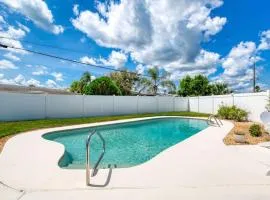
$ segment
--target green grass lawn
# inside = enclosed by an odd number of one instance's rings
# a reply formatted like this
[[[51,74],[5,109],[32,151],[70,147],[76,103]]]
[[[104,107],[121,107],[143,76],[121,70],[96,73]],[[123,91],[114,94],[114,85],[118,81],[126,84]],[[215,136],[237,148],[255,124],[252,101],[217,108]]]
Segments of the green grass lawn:
[[[80,118],[60,119],[54,119],[34,120],[24,121],[4,122],[0,122],[0,138],[7,136],[16,134],[22,132],[39,129],[46,128],[57,127],[71,125],[82,124],[98,122],[111,121],[116,120],[127,119],[143,117],[162,116],[179,116],[200,117],[206,117],[210,115],[206,114],[192,112],[162,112],[164,113],[160,113],[138,114],[129,115],[113,116],[91,117],[84,118]]]

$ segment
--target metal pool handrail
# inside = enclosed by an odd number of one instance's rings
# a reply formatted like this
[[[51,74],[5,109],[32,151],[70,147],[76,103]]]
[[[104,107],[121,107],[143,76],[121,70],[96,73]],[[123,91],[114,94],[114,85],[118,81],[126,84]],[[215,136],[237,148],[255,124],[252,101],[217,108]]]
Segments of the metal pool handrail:
[[[210,115],[207,120],[207,122],[209,125],[213,125],[213,123],[212,119],[214,119],[216,124],[220,127],[221,126],[223,125],[222,121],[214,115]]]
[[[86,183],[87,185],[91,185],[90,182],[90,142],[93,135],[97,134],[101,140],[102,141],[102,145],[103,149],[101,154],[97,162],[94,166],[92,176],[95,176],[97,173],[97,168],[105,153],[105,141],[101,134],[99,133],[95,130],[93,130],[89,135],[86,141]]]

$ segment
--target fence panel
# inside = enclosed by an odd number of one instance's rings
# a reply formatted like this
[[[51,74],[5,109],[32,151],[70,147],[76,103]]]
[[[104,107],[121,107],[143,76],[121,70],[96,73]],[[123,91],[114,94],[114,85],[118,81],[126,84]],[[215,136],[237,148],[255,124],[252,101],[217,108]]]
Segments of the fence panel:
[[[172,112],[174,109],[174,97],[160,97],[156,98],[158,99],[158,112]]]
[[[202,96],[204,97],[199,97],[199,112],[204,113],[212,114],[213,112],[213,101],[214,97],[212,96]]]
[[[189,97],[189,111],[194,112],[199,112],[199,102],[198,97]]]
[[[7,121],[22,120],[41,119],[45,118],[45,95],[35,94],[10,93],[2,92],[0,94],[0,121]]]
[[[84,96],[84,115],[85,117],[90,116],[98,116],[113,115],[114,113],[114,96]]]
[[[249,112],[249,119],[253,121],[260,121],[260,114],[266,110],[265,108],[267,100],[267,94],[265,93],[257,93],[255,94],[235,94],[234,97],[234,105],[243,109],[244,109]]]
[[[189,111],[189,103],[188,98],[176,97],[175,96],[174,103],[174,111]]]
[[[46,117],[49,118],[69,118],[82,117],[84,116],[83,109],[83,96],[81,95],[47,95],[46,102]]]
[[[138,113],[154,113],[158,111],[157,102],[158,102],[157,97],[151,97],[143,96],[139,96],[138,99]]]
[[[132,114],[137,114],[138,112],[138,97],[136,96],[115,96],[114,99],[114,115]]]

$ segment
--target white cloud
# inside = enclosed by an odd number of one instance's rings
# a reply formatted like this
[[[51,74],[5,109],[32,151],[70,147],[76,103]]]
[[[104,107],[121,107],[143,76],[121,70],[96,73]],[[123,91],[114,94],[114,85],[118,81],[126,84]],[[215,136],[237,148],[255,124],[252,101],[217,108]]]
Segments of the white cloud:
[[[112,51],[110,55],[109,56],[108,60],[102,59],[99,60],[105,65],[110,66],[112,66],[116,68],[116,69],[124,67],[125,63],[126,63],[128,58],[126,54],[122,53],[123,52]]]
[[[15,39],[19,39],[23,38],[26,34],[24,30],[19,28],[17,30],[15,27],[11,26],[9,26],[6,32],[1,32],[1,37],[3,33],[3,37],[4,36],[10,37]]]
[[[15,76],[15,80],[14,78],[15,83],[23,85],[25,85],[26,81],[24,76],[20,74],[16,77]]]
[[[30,80],[26,81],[26,82],[28,86],[30,85],[39,86],[43,86],[39,83],[41,82],[35,79],[31,78]]]
[[[226,18],[216,16],[212,17],[212,10],[222,5],[223,1],[219,0],[166,0],[168,1],[160,0],[153,1],[143,0],[131,1],[123,0],[119,3],[115,3],[111,0],[106,3],[97,2],[97,8],[98,12],[93,12],[88,10],[79,12],[81,13],[72,21],[73,26],[84,33],[90,38],[94,39],[101,46],[120,49],[126,53],[130,53],[133,60],[144,65],[165,66],[173,66],[173,63],[178,63],[182,65],[188,64],[196,61],[195,60],[201,53],[201,43],[210,38],[210,36],[217,34],[222,28],[226,22]]]
[[[48,68],[42,65],[38,65],[34,66],[30,65],[27,65],[27,67],[34,68],[35,71],[32,72],[32,75],[36,76],[40,76],[48,74]]]
[[[14,78],[8,79],[4,79],[2,75],[2,78],[0,75],[0,83],[6,84],[17,85],[30,86],[28,85],[42,86],[40,82],[40,81],[37,80],[32,78],[28,80],[21,74],[18,75]]]
[[[46,82],[46,86],[50,88],[57,88],[58,86],[56,82],[50,79],[49,78]]]
[[[178,80],[183,77],[187,75],[187,72],[189,75],[193,75],[202,74],[208,76],[216,72],[216,67],[217,65],[220,61],[220,55],[216,53],[212,52],[209,52],[205,50],[201,50],[200,52],[193,62],[183,64],[180,62],[173,62],[168,65],[167,64],[164,68],[170,73],[171,73],[171,79],[174,80]]]
[[[247,91],[252,91],[253,71],[253,67],[255,63],[257,63],[256,70],[257,77],[263,69],[257,62],[263,60],[260,56],[261,51],[270,50],[270,30],[266,30],[268,31],[263,31],[260,35],[260,43],[257,48],[255,43],[251,41],[245,42],[241,42],[236,46],[231,49],[229,53],[226,57],[222,59],[222,66],[225,71],[221,74],[213,78],[213,80],[221,80],[224,82],[228,83],[231,88],[236,91],[243,90]],[[262,83],[257,83],[260,84]]]
[[[63,81],[64,79],[63,78],[63,74],[61,73],[54,72],[50,74],[55,78],[56,81]]]
[[[33,72],[32,71],[32,75],[38,76],[45,75],[48,73],[44,70],[41,69]]]
[[[40,81],[33,78],[27,79],[21,74],[20,74],[13,78],[8,79],[3,77],[5,76],[2,74],[0,74],[0,83],[5,84],[17,85],[21,85],[25,86],[34,85],[40,87],[58,88],[61,88],[56,82],[50,79],[49,79],[44,83],[42,84]]]
[[[5,24],[6,22],[3,16],[0,15],[0,23]],[[0,28],[0,30],[1,30],[1,29]]]
[[[63,32],[65,30],[62,26],[54,24],[54,19],[51,11],[43,0],[0,0],[0,2],[4,3],[5,4],[17,12],[21,13],[23,15],[34,22],[37,26],[43,29],[51,32],[55,34],[59,34]]]
[[[8,60],[2,59],[4,60],[0,60],[0,69],[17,69],[17,68],[13,63]]]
[[[211,18],[209,15],[211,11],[211,9],[204,7],[190,6],[184,13],[184,14],[187,19],[187,28],[192,29],[197,29],[203,32],[205,37],[208,38],[209,36],[217,34],[218,32],[222,30],[223,26],[226,24],[227,20],[226,18],[222,17],[215,17]]]
[[[229,54],[223,61],[222,66],[225,69],[224,74],[230,76],[236,76],[243,73],[259,59],[258,57],[255,57],[256,49],[256,44],[253,42],[242,42],[237,45],[237,46],[232,48]]]
[[[75,16],[78,16],[79,14],[79,8],[78,10],[79,6],[80,5],[76,4],[73,6],[73,12]]]
[[[261,42],[258,47],[258,50],[269,50],[270,48],[270,30],[266,30],[268,31],[263,31],[261,34]]]
[[[108,59],[102,58],[96,59],[98,58],[93,58],[86,56],[85,56],[81,58],[80,59],[81,62],[97,66],[111,66],[117,69],[124,67],[125,63],[126,63],[128,58],[126,54],[122,52],[118,52],[113,50],[109,56]]]
[[[142,64],[140,64],[136,66],[136,70],[138,74],[144,74],[145,68]]]
[[[30,29],[24,25],[18,22],[17,21],[18,26],[26,32],[29,33],[30,31]]]
[[[16,61],[20,61],[21,59],[13,54],[14,53],[9,52],[3,55],[3,56],[11,60]]]
[[[94,58],[91,58],[87,56],[85,56],[81,58],[80,59],[81,62],[86,63],[92,65],[97,65],[97,64]]]
[[[233,47],[227,56],[223,59],[222,60],[222,66],[224,70],[224,72],[213,79],[216,80],[221,80],[229,85],[232,90],[236,91],[251,90],[252,83],[253,77],[253,67],[254,63],[262,59],[257,55],[258,49],[257,50],[256,45],[254,42],[248,41],[250,42],[240,42],[237,46]],[[258,66],[257,67],[257,71],[259,72],[262,68]]]
[[[18,48],[23,48],[23,47],[20,41],[17,40],[24,38],[22,37],[25,37],[26,33],[23,29],[19,28],[15,28],[14,26],[9,26],[8,24],[7,28],[0,30],[0,35],[3,37],[7,37],[5,38],[0,38],[0,42],[5,45],[10,46],[12,46]],[[15,53],[23,54],[27,54],[26,52],[21,50],[13,49],[7,48],[9,49],[4,49],[2,50],[9,51]],[[12,39],[8,39],[10,38],[14,38],[14,40]]]

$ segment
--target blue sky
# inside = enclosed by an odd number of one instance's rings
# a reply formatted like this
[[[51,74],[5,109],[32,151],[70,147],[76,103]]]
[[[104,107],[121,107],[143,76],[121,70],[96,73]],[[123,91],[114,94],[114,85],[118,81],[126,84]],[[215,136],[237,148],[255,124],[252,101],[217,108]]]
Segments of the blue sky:
[[[0,38],[1,43],[17,47],[44,52],[92,64],[93,67],[75,64],[20,51],[0,49],[0,83],[24,85],[34,84],[35,85],[56,88],[67,88],[73,80],[79,79],[83,71],[89,71],[95,78],[111,72],[93,66],[106,66],[117,69],[127,68],[128,70],[143,73],[149,68],[156,66],[171,73],[170,79],[177,82],[186,75],[204,74],[212,81],[227,82],[234,91],[251,91],[252,81],[252,65],[256,60],[258,79],[258,84],[264,89],[269,88],[270,69],[269,65],[270,51],[270,29],[269,10],[270,4],[268,0],[253,1],[249,0],[228,1],[216,0],[163,0],[151,1],[147,0],[97,1],[76,1],[68,0],[64,1],[50,0],[46,1],[38,0],[33,0],[33,4],[26,0],[0,0],[0,36],[15,38],[13,40]],[[58,47],[58,49],[35,45],[31,43]]]

